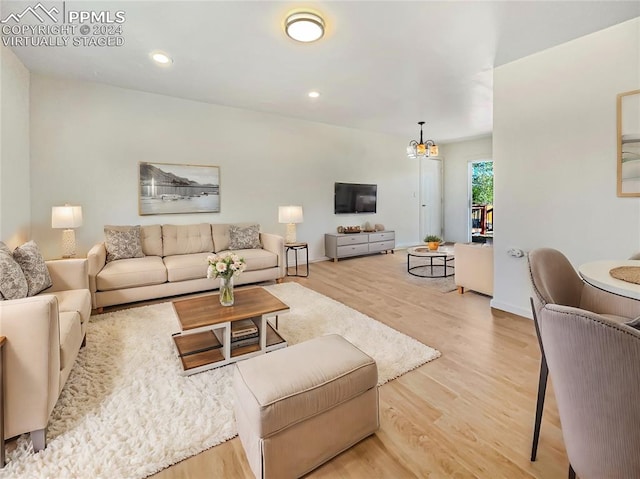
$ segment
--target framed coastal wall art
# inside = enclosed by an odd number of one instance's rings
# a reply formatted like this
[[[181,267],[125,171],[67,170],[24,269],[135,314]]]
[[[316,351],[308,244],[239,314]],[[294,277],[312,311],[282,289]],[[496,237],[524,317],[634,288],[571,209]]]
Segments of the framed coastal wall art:
[[[216,166],[157,163],[139,162],[139,215],[194,213],[215,213],[220,212],[220,168]]]
[[[618,147],[617,170],[617,196],[622,197],[640,197],[640,90],[635,90],[617,95],[617,139]]]

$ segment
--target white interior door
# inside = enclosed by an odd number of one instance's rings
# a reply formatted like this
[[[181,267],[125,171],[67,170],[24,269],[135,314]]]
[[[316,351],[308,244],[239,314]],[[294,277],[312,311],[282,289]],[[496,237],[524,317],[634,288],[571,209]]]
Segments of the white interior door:
[[[421,179],[420,184],[420,200],[421,204],[420,213],[420,242],[427,235],[437,235],[443,238],[443,205],[442,201],[443,185],[442,163],[441,159],[425,158],[421,159],[420,170]]]

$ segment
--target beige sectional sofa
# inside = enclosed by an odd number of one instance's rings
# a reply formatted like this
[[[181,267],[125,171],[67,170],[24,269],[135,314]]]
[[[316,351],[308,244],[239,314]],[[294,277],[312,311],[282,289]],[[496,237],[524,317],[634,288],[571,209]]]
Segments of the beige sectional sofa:
[[[140,227],[140,239],[143,256],[116,260],[107,262],[107,248],[104,242],[95,245],[88,253],[89,269],[89,282],[93,308],[98,309],[107,306],[214,289],[219,288],[219,280],[206,278],[208,264],[206,260],[209,255],[229,250],[231,224],[216,224],[202,223],[189,225],[149,225]],[[281,236],[259,232],[260,248],[233,249],[246,260],[246,270],[234,280],[236,285],[281,279],[285,276],[284,255],[284,240]],[[246,223],[232,226],[242,227]]]
[[[78,353],[84,341],[91,310],[91,301],[88,286],[88,276],[87,259],[70,259],[45,262],[52,282],[51,287],[34,296],[18,299],[0,301],[0,334],[8,339],[5,348],[5,437],[13,437],[30,431],[35,452],[45,448],[45,434],[49,417],[75,362]]]

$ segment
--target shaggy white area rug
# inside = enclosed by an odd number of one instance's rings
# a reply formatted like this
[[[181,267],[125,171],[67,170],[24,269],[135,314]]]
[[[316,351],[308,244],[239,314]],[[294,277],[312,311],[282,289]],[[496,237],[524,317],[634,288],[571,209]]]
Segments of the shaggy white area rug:
[[[8,455],[9,464],[0,471],[0,478],[127,478],[144,478],[168,466],[234,437],[237,433],[233,414],[232,365],[187,377],[180,376],[181,368],[170,335],[179,330],[172,306],[170,302],[93,316],[87,331],[87,345],[81,352],[52,414],[48,431],[48,447],[34,455],[28,434],[19,438],[17,448]],[[265,288],[290,306],[291,312],[279,317],[279,330],[291,345],[327,333],[339,333],[375,359],[379,369],[379,385],[440,356],[439,352],[344,305],[295,283],[285,283]]]

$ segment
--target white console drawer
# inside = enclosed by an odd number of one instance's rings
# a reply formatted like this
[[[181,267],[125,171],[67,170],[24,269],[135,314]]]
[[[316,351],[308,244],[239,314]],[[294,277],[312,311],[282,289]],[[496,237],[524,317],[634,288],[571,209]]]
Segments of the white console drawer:
[[[368,243],[368,234],[354,234],[350,235],[339,236],[337,239],[337,243],[338,247],[347,245],[356,244]]]
[[[369,252],[369,246],[368,242],[363,244],[359,244],[340,246],[339,245],[337,249],[338,257],[357,255],[366,254]]]
[[[395,240],[395,232],[391,231],[386,231],[388,232],[370,233],[369,236],[369,241],[370,243],[383,241]]]
[[[395,242],[392,238],[392,240],[386,241],[382,241],[374,243],[370,243],[369,246],[369,252],[376,252],[389,250],[393,250],[395,246]]]

